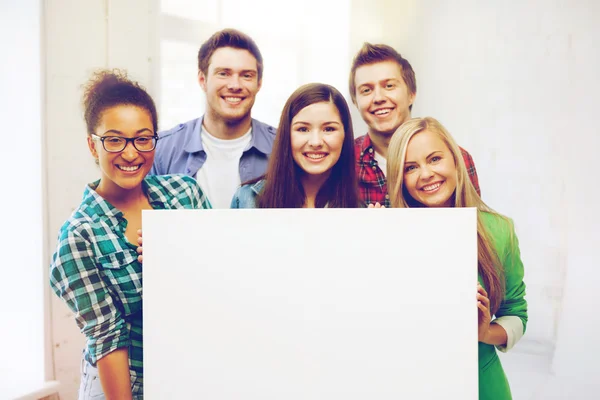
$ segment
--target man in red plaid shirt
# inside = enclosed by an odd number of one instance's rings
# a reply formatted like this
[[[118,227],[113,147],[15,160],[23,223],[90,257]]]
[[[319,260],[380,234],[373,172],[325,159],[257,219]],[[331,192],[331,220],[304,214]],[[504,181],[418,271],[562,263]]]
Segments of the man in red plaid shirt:
[[[391,47],[386,45],[365,43],[354,58],[350,72],[349,87],[352,100],[359,110],[369,129],[367,134],[355,139],[356,166],[361,198],[367,205],[379,203],[390,208],[390,203],[386,181],[386,162],[388,146],[393,133],[406,121],[411,118],[412,105],[416,95],[416,81],[414,71],[409,62]],[[471,180],[478,194],[480,194],[478,179],[473,159],[467,151],[461,148],[462,154]]]

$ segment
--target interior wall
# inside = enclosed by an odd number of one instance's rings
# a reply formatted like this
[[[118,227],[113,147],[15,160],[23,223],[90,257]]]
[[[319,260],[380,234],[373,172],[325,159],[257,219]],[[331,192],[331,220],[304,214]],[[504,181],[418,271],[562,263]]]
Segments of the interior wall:
[[[3,172],[0,206],[4,212],[0,234],[0,252],[2,256],[2,277],[3,287],[0,293],[0,338],[4,345],[0,358],[0,397],[4,398],[25,393],[25,389],[42,387],[46,377],[45,350],[45,316],[43,254],[44,231],[43,112],[42,45],[41,40],[42,3],[37,0],[23,0],[18,4],[14,2],[0,2],[0,34],[3,58],[0,68],[0,114],[3,130],[3,142],[0,148],[0,168]]]

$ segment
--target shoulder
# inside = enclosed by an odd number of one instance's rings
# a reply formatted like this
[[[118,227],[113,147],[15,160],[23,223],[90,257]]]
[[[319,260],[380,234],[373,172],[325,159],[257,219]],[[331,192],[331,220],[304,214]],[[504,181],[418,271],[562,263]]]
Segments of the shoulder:
[[[459,146],[459,148],[464,159],[466,160],[470,160],[472,161],[473,159],[471,155],[467,150],[462,147]]]
[[[364,144],[365,146],[365,140],[366,142],[368,138],[368,134],[365,134],[354,139],[354,141],[355,147],[360,148],[362,148]]]
[[[159,138],[159,142],[171,142],[176,141],[179,139],[183,140],[184,137],[186,137],[192,133],[199,122],[200,122],[201,118],[197,118],[183,123],[181,123],[167,130],[161,131],[158,134]]]
[[[145,179],[147,185],[155,191],[159,191],[162,195],[166,197],[167,201],[181,196],[198,197],[202,195],[201,190],[196,180],[189,176],[181,174],[172,174],[168,175],[148,175]]]
[[[515,230],[513,220],[500,214],[485,212],[479,212],[482,223],[486,229],[488,234],[495,245],[499,254],[503,254],[513,240],[515,234]]]
[[[253,125],[253,129],[255,129],[257,134],[261,134],[272,141],[273,141],[276,135],[277,129],[271,125],[267,124],[255,119],[252,119]]]
[[[256,208],[256,198],[262,191],[266,180],[262,179],[257,182],[243,185],[235,192],[232,202],[232,208]]]
[[[364,153],[371,144],[370,138],[369,138],[368,134],[366,134],[355,138],[354,142],[355,154],[357,160],[360,160],[364,154]]]

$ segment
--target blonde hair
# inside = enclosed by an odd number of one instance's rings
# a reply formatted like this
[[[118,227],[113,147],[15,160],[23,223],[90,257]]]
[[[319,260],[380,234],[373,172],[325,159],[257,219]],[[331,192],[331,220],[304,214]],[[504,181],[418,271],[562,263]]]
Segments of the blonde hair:
[[[493,210],[483,202],[477,193],[469,177],[462,154],[461,150],[447,130],[436,120],[430,117],[411,119],[402,124],[394,134],[388,147],[387,168],[387,183],[391,206],[397,208],[422,207],[408,192],[404,184],[404,167],[408,145],[413,136],[426,130],[438,135],[448,148],[453,156],[457,175],[453,207],[474,207],[478,209],[477,224],[478,248],[478,271],[482,278],[486,287],[490,301],[490,312],[492,316],[497,310],[504,297],[505,291],[504,270],[487,230],[483,224],[481,216],[482,212],[494,214],[508,221],[508,219]]]

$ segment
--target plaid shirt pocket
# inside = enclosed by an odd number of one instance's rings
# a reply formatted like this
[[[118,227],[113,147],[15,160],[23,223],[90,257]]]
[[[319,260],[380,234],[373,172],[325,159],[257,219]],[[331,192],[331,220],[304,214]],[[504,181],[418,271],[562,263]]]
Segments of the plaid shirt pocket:
[[[115,295],[115,299],[122,304],[125,315],[131,315],[141,310],[142,306],[142,269],[141,265],[137,260],[137,253],[131,249],[121,250],[98,257],[97,260],[106,279],[108,280],[107,285],[110,291]]]

